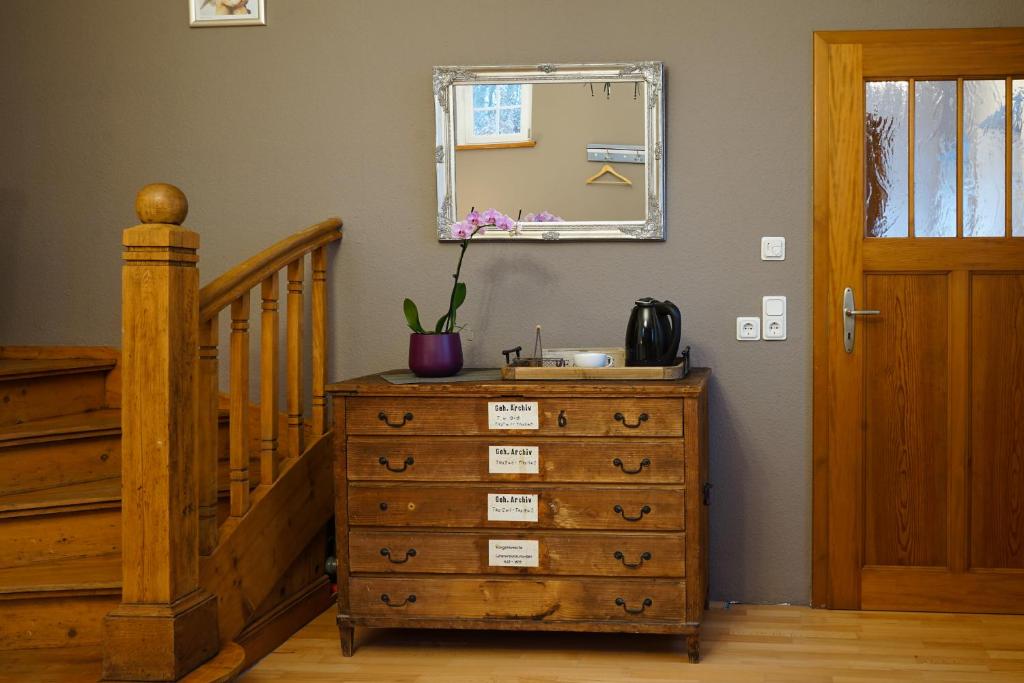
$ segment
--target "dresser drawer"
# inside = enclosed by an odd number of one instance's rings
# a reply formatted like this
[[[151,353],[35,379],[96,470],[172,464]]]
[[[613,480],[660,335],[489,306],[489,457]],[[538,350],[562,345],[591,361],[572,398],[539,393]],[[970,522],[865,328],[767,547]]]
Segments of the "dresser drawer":
[[[349,487],[348,516],[350,525],[373,526],[519,528],[550,529],[682,530],[684,526],[684,492],[682,488],[569,487],[464,485],[460,486],[353,483]]]
[[[523,574],[624,577],[683,577],[685,573],[685,542],[683,534],[552,532],[527,533],[502,530],[487,534],[472,532],[407,532],[353,529],[349,537],[349,561],[352,573]]]
[[[535,622],[546,622],[592,620],[631,622],[661,621],[684,622],[685,586],[683,581],[663,579],[560,579],[515,577],[489,578],[462,578],[386,577],[382,578],[351,578],[349,582],[352,617],[499,619],[520,619]]]
[[[684,455],[682,439],[591,439],[513,438],[377,437],[349,437],[347,444],[348,473],[350,480],[398,481],[520,481],[541,482],[684,483]]]
[[[680,437],[683,433],[682,402],[674,399],[620,398],[517,398],[513,399],[398,397],[355,397],[346,401],[346,428],[349,435],[482,435],[505,434],[572,436]],[[495,414],[507,421],[511,416],[530,427],[513,429],[493,427],[490,404],[496,405]],[[504,406],[506,411],[497,411],[499,406]]]

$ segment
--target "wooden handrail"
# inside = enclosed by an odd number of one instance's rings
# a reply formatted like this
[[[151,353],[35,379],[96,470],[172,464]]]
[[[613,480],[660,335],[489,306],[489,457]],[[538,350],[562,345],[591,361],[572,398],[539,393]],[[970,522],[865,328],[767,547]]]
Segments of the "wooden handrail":
[[[199,296],[200,308],[199,315],[200,323],[209,320],[245,293],[262,283],[265,279],[313,250],[340,239],[342,223],[341,218],[333,217],[309,227],[282,240],[244,261],[200,289]]]

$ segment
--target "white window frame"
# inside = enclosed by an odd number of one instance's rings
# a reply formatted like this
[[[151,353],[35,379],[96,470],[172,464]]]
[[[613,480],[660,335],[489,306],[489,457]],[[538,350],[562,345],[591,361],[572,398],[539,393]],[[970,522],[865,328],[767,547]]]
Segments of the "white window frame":
[[[520,94],[520,133],[504,134],[478,135],[473,132],[473,113],[472,86],[465,86],[456,88],[457,105],[456,113],[468,112],[467,116],[457,116],[457,144],[463,146],[484,145],[523,142],[530,141],[532,132],[532,84],[522,83]]]

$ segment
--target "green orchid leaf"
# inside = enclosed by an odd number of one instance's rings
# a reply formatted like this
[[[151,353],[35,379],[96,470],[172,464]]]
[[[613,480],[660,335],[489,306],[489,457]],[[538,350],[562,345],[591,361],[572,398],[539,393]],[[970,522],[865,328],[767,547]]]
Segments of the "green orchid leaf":
[[[467,294],[467,285],[461,282],[456,285],[453,305],[453,309],[458,309],[465,301]]]
[[[420,322],[418,310],[416,304],[410,299],[406,298],[404,301],[404,312],[409,328],[414,332],[422,334],[426,332]]]
[[[445,331],[448,324],[449,319],[454,319],[454,315],[458,308],[464,303],[467,293],[467,289],[465,283],[460,282],[455,285],[451,309],[437,321],[435,328],[435,333],[441,333]],[[446,331],[450,332],[454,331],[454,324]]]

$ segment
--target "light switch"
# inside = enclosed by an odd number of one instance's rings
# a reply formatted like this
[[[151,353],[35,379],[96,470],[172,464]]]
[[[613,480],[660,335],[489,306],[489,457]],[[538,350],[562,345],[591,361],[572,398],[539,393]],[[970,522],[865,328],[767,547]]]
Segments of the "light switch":
[[[760,339],[761,320],[757,317],[737,317],[736,322],[736,339],[742,341],[755,341]]]
[[[772,237],[764,236],[761,241],[761,259],[766,261],[775,260],[785,260],[785,237]]]
[[[767,340],[785,340],[787,336],[786,311],[786,297],[779,295],[763,296],[762,316],[763,338]]]

